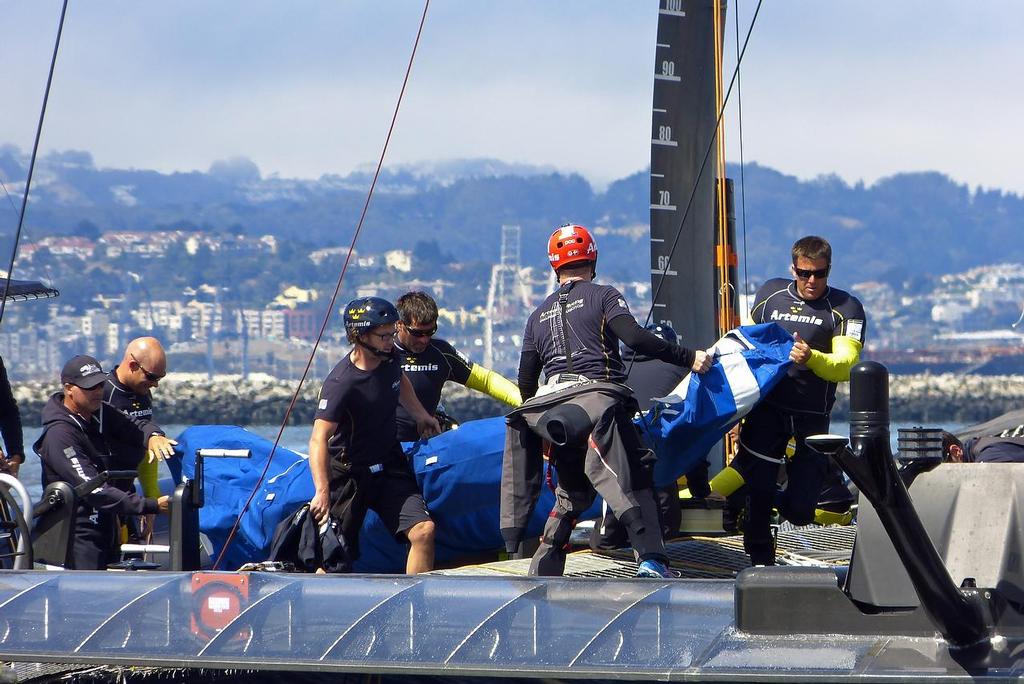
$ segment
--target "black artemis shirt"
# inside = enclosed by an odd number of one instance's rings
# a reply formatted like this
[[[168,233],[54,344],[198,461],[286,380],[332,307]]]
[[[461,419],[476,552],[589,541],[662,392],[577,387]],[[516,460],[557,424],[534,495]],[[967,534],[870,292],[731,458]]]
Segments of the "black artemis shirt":
[[[523,353],[536,352],[542,361],[544,374],[548,378],[569,370],[571,356],[571,372],[583,375],[591,380],[626,381],[626,372],[620,356],[618,339],[607,325],[616,317],[631,314],[623,296],[613,287],[580,280],[568,287],[564,285],[549,296],[528,319],[524,335]],[[559,293],[568,289],[564,320],[559,303]]]
[[[829,287],[821,297],[812,301],[803,300],[797,295],[795,280],[778,278],[767,281],[757,293],[750,315],[754,323],[776,322],[790,333],[798,333],[812,349],[827,353],[832,352],[832,337],[847,336],[864,344],[867,324],[865,312],[860,301],[845,291]],[[836,384],[820,378],[809,369],[800,367],[794,364],[783,379],[764,400],[769,403],[791,411],[820,414],[829,414],[835,398]]]
[[[396,353],[391,360],[383,362],[371,371],[364,371],[355,366],[348,354],[335,366],[325,380],[320,391],[315,419],[337,423],[338,427],[328,440],[328,452],[332,460],[338,459],[357,465],[371,465],[381,462],[400,448],[397,437],[396,416],[402,377],[402,369]]]
[[[410,381],[420,402],[428,413],[434,414],[439,403],[444,383],[449,380],[465,385],[469,378],[474,364],[443,339],[431,339],[426,349],[420,355],[406,350],[396,341],[395,347],[403,370]],[[400,403],[397,412],[398,438],[402,441],[416,441],[419,437],[416,422]]]

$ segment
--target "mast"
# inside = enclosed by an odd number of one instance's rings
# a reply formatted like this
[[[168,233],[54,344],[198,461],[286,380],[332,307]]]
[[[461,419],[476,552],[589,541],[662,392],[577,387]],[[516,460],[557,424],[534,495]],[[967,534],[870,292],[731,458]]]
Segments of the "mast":
[[[716,316],[717,338],[741,324],[737,308],[737,268],[738,260],[735,248],[735,216],[733,198],[733,181],[726,177],[725,118],[720,116],[716,136],[715,237]],[[713,39],[714,46],[715,112],[722,111],[724,98],[722,77],[725,0],[715,0]]]
[[[724,7],[722,0],[661,0],[657,33],[652,120],[651,177],[651,267],[653,295],[652,320],[673,327],[689,347],[709,347],[718,337],[716,303],[718,288],[715,270],[715,172],[719,151],[713,149],[707,163],[703,163],[709,146],[714,144],[718,77],[715,73],[716,52],[720,54]]]

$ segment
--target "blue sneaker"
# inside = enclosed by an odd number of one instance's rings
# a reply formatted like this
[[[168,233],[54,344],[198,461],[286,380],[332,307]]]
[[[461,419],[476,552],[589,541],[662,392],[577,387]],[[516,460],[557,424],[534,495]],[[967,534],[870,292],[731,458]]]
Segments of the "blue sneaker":
[[[673,578],[678,576],[663,563],[652,559],[641,561],[637,568],[636,577],[641,578]]]

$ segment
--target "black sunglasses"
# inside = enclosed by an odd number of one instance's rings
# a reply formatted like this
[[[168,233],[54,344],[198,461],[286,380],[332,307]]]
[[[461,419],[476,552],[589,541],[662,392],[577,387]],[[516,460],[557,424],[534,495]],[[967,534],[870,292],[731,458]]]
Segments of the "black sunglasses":
[[[813,276],[819,279],[827,277],[830,271],[830,267],[815,270],[813,269],[802,269],[794,267],[794,272],[798,278],[806,280]]]
[[[130,354],[132,361],[143,371],[145,379],[150,382],[157,382],[164,378],[166,374],[160,375],[151,372],[145,369],[141,363],[137,359],[133,354]]]
[[[433,336],[437,331],[437,327],[436,325],[430,329],[423,330],[414,328],[403,322],[403,326],[411,336],[420,338]]]

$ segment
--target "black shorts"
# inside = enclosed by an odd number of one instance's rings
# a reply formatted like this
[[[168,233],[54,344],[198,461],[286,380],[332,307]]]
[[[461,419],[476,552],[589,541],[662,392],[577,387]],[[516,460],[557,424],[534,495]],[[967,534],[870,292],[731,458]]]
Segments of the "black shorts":
[[[387,528],[398,541],[405,541],[407,532],[417,524],[431,519],[418,484],[410,468],[404,463],[387,464],[382,472],[371,474],[364,479],[362,484],[367,508],[374,510]]]

